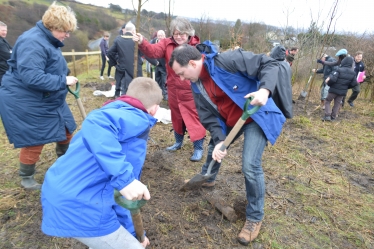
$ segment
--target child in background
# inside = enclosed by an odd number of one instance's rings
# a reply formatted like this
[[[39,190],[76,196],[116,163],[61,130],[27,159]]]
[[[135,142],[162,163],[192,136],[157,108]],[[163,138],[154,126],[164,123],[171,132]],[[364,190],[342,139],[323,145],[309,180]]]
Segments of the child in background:
[[[330,87],[326,98],[325,105],[325,115],[322,120],[325,121],[331,121],[335,119],[338,113],[340,108],[340,104],[343,98],[346,94],[349,88],[354,88],[357,84],[356,75],[352,68],[353,58],[351,57],[345,57],[342,61],[340,67],[336,71],[329,75],[325,82]],[[334,100],[334,105],[332,109],[330,109],[330,105],[332,100]]]
[[[141,249],[150,244],[147,237],[141,244],[135,239],[135,233],[130,212],[116,204],[114,198],[114,189],[118,190],[126,199],[131,200],[150,199],[150,194],[146,186],[139,181],[146,154],[148,134],[157,121],[154,116],[163,97],[161,89],[155,81],[149,78],[138,77],[131,82],[126,94],[114,100],[108,101],[99,109],[92,111],[83,122],[81,130],[75,135],[66,154],[58,159],[47,171],[43,185],[41,199],[43,211],[42,230],[45,234],[60,237],[72,237],[95,249],[117,249],[122,248]]]

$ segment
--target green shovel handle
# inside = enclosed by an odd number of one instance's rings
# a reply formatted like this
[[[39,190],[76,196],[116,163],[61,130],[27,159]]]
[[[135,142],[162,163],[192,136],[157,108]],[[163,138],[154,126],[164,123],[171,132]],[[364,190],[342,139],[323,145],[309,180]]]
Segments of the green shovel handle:
[[[130,210],[131,213],[134,214],[138,213],[141,207],[143,207],[146,203],[147,201],[143,199],[134,201],[128,200],[122,196],[122,195],[118,190],[114,190],[114,197],[117,204],[126,209]]]
[[[76,85],[76,87],[75,91],[71,90],[72,89],[68,86],[70,85],[67,85],[68,91],[72,94],[74,95],[75,99],[79,99],[81,97],[79,96],[80,90],[80,83],[78,82],[74,85]]]
[[[242,120],[246,120],[260,108],[262,106],[253,106],[249,111],[248,108],[249,104],[250,106],[250,102],[255,98],[252,96],[250,96],[246,101],[244,106],[243,113],[241,117]]]

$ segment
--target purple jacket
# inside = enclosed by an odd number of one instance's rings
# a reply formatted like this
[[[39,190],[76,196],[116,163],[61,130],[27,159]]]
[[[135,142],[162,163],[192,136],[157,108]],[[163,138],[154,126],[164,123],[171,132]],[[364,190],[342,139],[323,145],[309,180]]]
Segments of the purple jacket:
[[[100,48],[102,55],[103,55],[107,56],[107,52],[109,48],[108,42],[103,38],[100,43]]]

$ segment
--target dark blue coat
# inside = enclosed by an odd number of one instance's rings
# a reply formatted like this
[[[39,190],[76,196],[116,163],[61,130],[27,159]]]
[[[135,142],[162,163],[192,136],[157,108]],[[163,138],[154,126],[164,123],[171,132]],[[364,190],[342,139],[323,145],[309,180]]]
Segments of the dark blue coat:
[[[42,21],[38,21],[36,26],[22,34],[17,40],[12,53],[10,60],[8,61],[9,69],[3,77],[0,89],[0,111],[2,120],[10,143],[13,143],[15,148],[19,148],[66,140],[66,127],[71,134],[77,128],[72,114],[65,100],[67,94],[66,77],[68,69],[66,61],[63,56],[60,49],[64,44],[53,36],[51,32],[43,26]]]

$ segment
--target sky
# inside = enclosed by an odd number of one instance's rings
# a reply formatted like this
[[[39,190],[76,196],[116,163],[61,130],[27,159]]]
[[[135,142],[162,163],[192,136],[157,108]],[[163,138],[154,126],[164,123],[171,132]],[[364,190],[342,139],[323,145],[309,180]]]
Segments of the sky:
[[[289,26],[296,28],[308,28],[312,20],[316,22],[319,27],[326,31],[331,18],[331,11],[336,2],[338,3],[335,17],[332,22],[332,26],[336,25],[334,29],[338,32],[363,34],[364,32],[369,33],[374,33],[374,28],[372,15],[372,6],[373,0],[272,0],[175,0],[171,0],[171,11],[174,16],[182,16],[190,18],[204,18],[208,17],[211,19],[220,20],[235,21],[239,19],[243,22],[258,22],[282,28]],[[108,7],[110,3],[120,6],[125,9],[133,9],[133,2],[136,10],[138,6],[138,0],[75,0],[84,3],[88,3],[99,6]],[[168,8],[169,0],[142,0],[143,4],[142,9],[149,11],[168,13]]]

